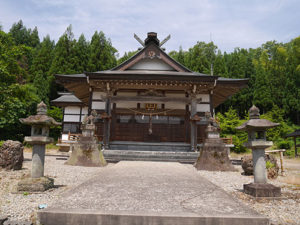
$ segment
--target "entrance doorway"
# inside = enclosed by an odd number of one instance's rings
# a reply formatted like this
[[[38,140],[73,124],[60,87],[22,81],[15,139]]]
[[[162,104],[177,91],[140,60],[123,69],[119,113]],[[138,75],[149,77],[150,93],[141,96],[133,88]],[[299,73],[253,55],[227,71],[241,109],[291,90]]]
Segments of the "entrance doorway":
[[[152,126],[150,124],[150,116],[146,115],[116,115],[116,119],[112,121],[111,138],[112,141],[126,141],[149,142],[188,142],[189,140],[188,135],[189,137],[189,124],[184,121],[186,121],[184,116],[152,116],[151,120]],[[152,132],[148,129],[152,128]]]

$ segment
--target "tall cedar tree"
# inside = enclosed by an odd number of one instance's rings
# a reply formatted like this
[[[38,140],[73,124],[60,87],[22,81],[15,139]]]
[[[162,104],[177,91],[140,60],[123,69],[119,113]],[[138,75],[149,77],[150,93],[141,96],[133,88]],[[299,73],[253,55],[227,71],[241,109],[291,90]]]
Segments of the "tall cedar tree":
[[[82,33],[79,38],[74,47],[74,52],[75,52],[73,60],[74,60],[73,62],[75,66],[75,68],[74,68],[77,73],[81,73],[87,70],[87,68],[89,57],[89,44],[86,40],[84,35]]]
[[[105,35],[101,30],[98,34],[97,30],[92,37],[90,47],[89,57],[88,68],[89,71],[98,71],[107,70],[112,68],[117,65],[116,64],[117,60],[116,59],[115,54],[117,51],[112,45],[110,40],[106,39]]]

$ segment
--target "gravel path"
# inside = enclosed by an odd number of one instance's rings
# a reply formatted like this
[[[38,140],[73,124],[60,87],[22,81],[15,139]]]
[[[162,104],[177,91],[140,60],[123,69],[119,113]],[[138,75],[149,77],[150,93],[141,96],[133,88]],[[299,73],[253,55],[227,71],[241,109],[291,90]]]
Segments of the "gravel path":
[[[283,178],[281,177],[274,181],[268,181],[271,183],[282,188],[282,196],[286,199],[278,200],[262,200],[256,201],[251,198],[247,195],[242,192],[243,184],[245,184],[253,182],[253,176],[245,176],[241,175],[241,171],[241,167],[235,167],[240,170],[239,172],[218,172],[202,171],[198,171],[198,173],[220,187],[240,201],[249,206],[258,212],[269,217],[272,224],[280,225],[291,224],[300,224],[300,190],[299,185],[293,185],[283,182],[289,175],[293,176],[298,172],[294,170],[292,171],[287,171],[286,177]],[[191,164],[186,166],[192,166]],[[298,174],[299,176],[299,169]]]
[[[31,153],[24,153],[25,160],[23,164],[23,169],[19,171],[10,171],[0,170],[0,214],[2,214],[10,216],[10,220],[15,220],[28,221],[35,217],[35,212],[40,204],[45,204],[50,205],[58,200],[62,196],[63,192],[71,188],[80,184],[96,175],[100,171],[104,168],[98,167],[89,167],[73,166],[63,165],[67,160],[57,160],[57,158],[63,158],[58,156],[46,156],[45,161],[45,175],[55,179],[55,184],[59,187],[42,193],[36,194],[21,193],[15,195],[15,188],[17,183],[21,178],[30,174],[31,161]],[[112,164],[107,165],[111,166]]]

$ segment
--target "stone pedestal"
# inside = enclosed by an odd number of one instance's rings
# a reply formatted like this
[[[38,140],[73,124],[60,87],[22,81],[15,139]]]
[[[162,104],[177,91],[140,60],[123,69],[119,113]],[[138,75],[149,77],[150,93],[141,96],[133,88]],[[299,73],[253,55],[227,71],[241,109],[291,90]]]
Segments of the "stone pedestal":
[[[41,177],[37,178],[26,178],[22,180],[18,183],[17,190],[17,191],[24,192],[43,192],[49,189],[54,187],[54,179],[46,177]]]
[[[70,147],[72,152],[69,158],[65,164],[68,165],[76,166],[97,167],[106,166],[107,164],[105,159],[104,158],[103,153],[100,148],[100,146],[94,138],[88,138],[83,140],[83,138],[79,138],[79,143],[72,144]]]
[[[210,125],[209,124],[206,130],[206,134],[207,138],[204,142],[203,147],[197,160],[195,164],[195,166],[197,170],[220,171],[236,171],[233,165],[232,165],[228,155],[228,149],[220,137],[217,128]]]
[[[106,166],[107,164],[106,160],[105,160],[99,144],[96,137],[92,136],[94,135],[95,125],[91,124],[86,124],[83,126],[82,133],[84,135],[79,138],[78,143],[75,143],[70,146],[71,154],[68,160],[65,164],[70,165],[76,166],[97,167]]]
[[[271,197],[269,198],[280,197],[281,195],[281,188],[279,187],[277,187],[271,184],[265,183],[264,184],[260,183],[251,183],[249,184],[244,184],[244,192],[254,197]]]
[[[54,179],[46,177],[44,177],[44,173],[45,153],[45,145],[52,142],[53,138],[42,136],[32,136],[28,137],[25,137],[25,141],[33,145],[32,156],[32,164],[31,177],[29,178],[25,178],[18,183],[17,187],[17,191],[36,192],[42,192],[54,187]]]

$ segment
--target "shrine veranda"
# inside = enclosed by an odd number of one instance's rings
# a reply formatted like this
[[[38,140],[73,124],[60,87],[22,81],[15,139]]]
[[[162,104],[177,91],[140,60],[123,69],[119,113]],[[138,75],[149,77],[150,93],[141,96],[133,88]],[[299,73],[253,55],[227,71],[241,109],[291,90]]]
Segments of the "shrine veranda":
[[[62,93],[61,97],[52,101],[52,103],[63,108],[62,140],[67,140],[70,133],[75,134],[80,133],[80,125],[85,115],[90,114],[94,109],[100,116],[96,123],[96,134],[99,140],[103,142],[104,149],[108,149],[115,143],[143,143],[150,145],[154,143],[162,143],[171,144],[184,143],[189,147],[181,151],[195,151],[198,144],[203,142],[205,138],[205,130],[209,119],[213,114],[215,108],[231,96],[247,86],[248,79],[233,79],[193,72],[173,59],[162,49],[156,33],[150,32],[145,40],[143,48],[129,59],[116,67],[106,71],[86,72],[82,74],[56,75],[56,81],[71,93]]]

